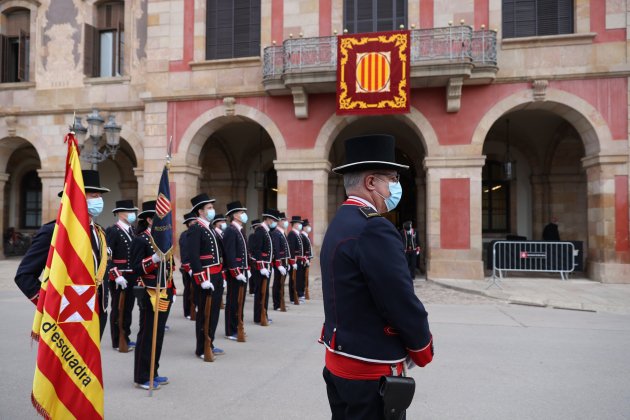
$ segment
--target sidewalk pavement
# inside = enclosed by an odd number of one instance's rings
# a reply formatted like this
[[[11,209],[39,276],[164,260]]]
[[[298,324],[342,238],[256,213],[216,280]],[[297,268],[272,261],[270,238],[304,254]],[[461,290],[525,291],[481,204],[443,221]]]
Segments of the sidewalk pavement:
[[[493,283],[491,275],[485,281],[473,280],[443,279],[428,279],[436,284],[464,292],[482,295],[516,304],[563,309],[624,314],[630,314],[630,284],[606,284],[586,279],[576,279],[562,280],[558,277],[530,277],[509,273],[507,277],[495,280],[498,285]]]

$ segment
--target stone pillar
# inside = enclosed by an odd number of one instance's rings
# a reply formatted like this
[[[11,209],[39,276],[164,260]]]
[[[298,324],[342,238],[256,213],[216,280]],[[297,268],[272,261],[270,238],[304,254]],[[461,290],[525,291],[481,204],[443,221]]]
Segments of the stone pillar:
[[[617,209],[616,193],[623,195],[624,191],[616,191],[615,176],[628,176],[628,155],[602,155],[583,157],[582,162],[587,174],[588,237],[588,251],[589,259],[586,263],[588,274],[591,279],[607,283],[630,283],[630,257],[627,249],[621,249],[618,241],[623,232],[617,232],[615,223],[627,224],[628,213],[626,203],[625,214],[618,214]],[[629,232],[625,232],[626,241]],[[624,196],[628,196],[627,189]]]
[[[486,156],[472,156],[470,157],[425,157],[424,164],[426,175],[427,219],[427,278],[446,278],[484,280],[482,253],[481,195],[482,191],[482,169]]]
[[[5,209],[8,207],[9,203],[5,203],[5,195],[4,190],[7,182],[9,178],[9,174],[5,173],[0,173],[0,208]],[[2,234],[4,239],[4,233],[6,228],[4,225],[4,217],[0,217],[0,231]],[[0,241],[0,259],[4,259],[4,240]]]
[[[42,183],[42,225],[52,220],[56,219],[60,202],[60,198],[58,197],[58,193],[63,190],[65,173],[64,171],[39,169],[37,171]]]

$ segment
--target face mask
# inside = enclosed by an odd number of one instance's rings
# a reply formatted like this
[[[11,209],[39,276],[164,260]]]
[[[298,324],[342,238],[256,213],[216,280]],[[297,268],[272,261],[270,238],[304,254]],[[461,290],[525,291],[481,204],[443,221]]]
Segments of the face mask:
[[[87,204],[88,212],[92,217],[96,217],[100,215],[103,210],[104,204],[102,197],[97,197],[99,198],[93,198],[87,199]]]
[[[129,213],[127,216],[127,222],[130,224],[134,223],[136,220],[136,214],[134,213]]]
[[[388,212],[393,210],[399,203],[402,196],[402,185],[398,182],[394,183],[389,181],[389,188],[390,196],[386,198],[382,195],[376,191],[375,191],[384,201]],[[379,178],[375,178],[381,180]]]
[[[275,221],[270,224],[270,229],[275,229],[277,226],[277,221],[276,223]]]
[[[242,213],[240,216],[240,219],[243,224],[247,223],[248,219],[248,215],[246,213]]]
[[[284,229],[288,228],[289,223],[288,221],[284,221],[283,220],[282,225]]]
[[[215,217],[216,213],[215,209],[208,209],[206,212],[206,218],[208,221],[212,221]]]
[[[297,223],[299,224],[296,224],[296,228],[298,231],[302,230],[302,226],[303,227],[301,223]]]
[[[303,229],[308,233],[310,233],[312,229],[310,228],[312,227],[308,226],[305,228]]]
[[[227,223],[226,222],[222,222],[220,225],[220,229],[224,231],[224,229],[225,231],[227,227]]]

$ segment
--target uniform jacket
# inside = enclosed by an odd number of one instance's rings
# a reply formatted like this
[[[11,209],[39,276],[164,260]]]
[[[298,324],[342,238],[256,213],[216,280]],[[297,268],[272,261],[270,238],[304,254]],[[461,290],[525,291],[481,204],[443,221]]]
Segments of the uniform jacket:
[[[178,241],[180,254],[181,269],[187,272],[191,269],[190,268],[188,249],[187,237],[190,227],[181,233]]]
[[[277,228],[270,232],[271,239],[274,252],[273,259],[274,257],[274,267],[287,266],[288,260],[290,254],[288,241],[283,231]]]
[[[420,250],[418,239],[418,235],[416,230],[412,228],[410,234],[404,229],[400,231],[401,239],[402,237],[403,245],[404,249],[406,253],[416,252]]]
[[[18,267],[15,278],[15,282],[24,295],[35,303],[36,303],[41,285],[39,277],[45,268],[55,225],[54,220],[43,225],[37,232],[33,238],[31,244]]]
[[[157,284],[158,269],[160,264],[152,262],[152,255],[157,251],[152,245],[150,239],[150,230],[148,229],[139,234],[133,239],[132,244],[131,255],[132,267],[136,275],[140,276],[141,280],[145,287],[150,288],[156,288]],[[167,268],[166,279],[171,279],[166,285],[167,288],[172,288],[172,266],[169,261],[166,265]],[[160,287],[165,287],[162,283]]]
[[[251,250],[252,258],[255,262],[256,268],[258,270],[265,268],[269,269],[273,261],[273,255],[274,249],[270,232],[261,223],[250,237],[249,245]]]
[[[287,236],[287,240],[289,245],[290,255],[289,260],[289,264],[294,264],[298,261],[304,258],[304,247],[303,242],[302,235],[298,233],[292,229]]]
[[[229,224],[224,233],[223,244],[225,253],[224,256],[224,263],[232,276],[234,277],[249,269],[249,256],[247,244],[245,237],[241,229],[237,228],[233,223]]]
[[[322,245],[320,262],[321,266],[325,321],[320,341],[331,351],[340,355],[368,362],[381,363],[396,363],[405,359],[409,351],[417,351],[427,347],[431,342],[427,312],[414,292],[413,281],[408,270],[399,234],[392,224],[370,207],[364,207],[349,199],[342,205],[329,225]]]
[[[131,244],[135,234],[125,229],[118,222],[106,229],[106,238],[107,244],[111,252],[111,258],[107,269],[110,281],[114,281],[118,276],[122,276],[129,282],[135,282],[137,278],[131,265]]]
[[[213,226],[207,227],[204,223],[200,222],[189,227],[187,239],[187,244],[190,266],[193,272],[193,277],[198,284],[210,279],[208,274],[216,274],[221,272],[223,264],[223,252],[221,244],[215,235]],[[208,268],[209,273],[205,272]]]
[[[309,236],[305,233],[301,232],[301,237],[303,245],[304,252],[304,256],[309,260],[313,258],[312,249],[312,245]]]

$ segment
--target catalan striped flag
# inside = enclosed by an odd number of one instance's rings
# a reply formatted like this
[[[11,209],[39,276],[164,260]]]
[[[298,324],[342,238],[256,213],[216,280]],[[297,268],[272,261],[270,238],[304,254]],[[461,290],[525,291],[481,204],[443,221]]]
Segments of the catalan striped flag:
[[[42,284],[31,336],[39,341],[32,393],[32,402],[38,413],[47,419],[102,419],[104,410],[103,386],[100,349],[98,306],[96,300],[95,270],[90,239],[89,219],[76,139],[71,132],[65,139],[68,145],[64,191],[57,218]]]

